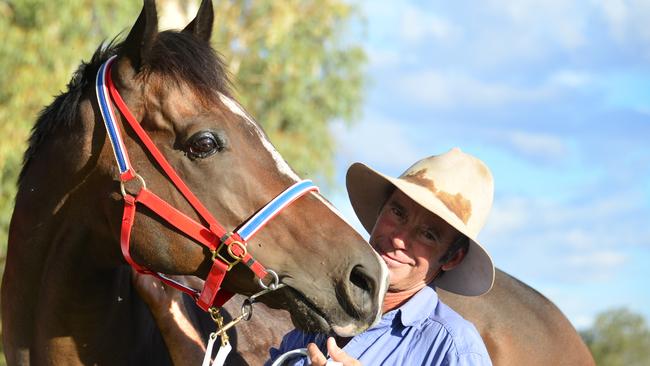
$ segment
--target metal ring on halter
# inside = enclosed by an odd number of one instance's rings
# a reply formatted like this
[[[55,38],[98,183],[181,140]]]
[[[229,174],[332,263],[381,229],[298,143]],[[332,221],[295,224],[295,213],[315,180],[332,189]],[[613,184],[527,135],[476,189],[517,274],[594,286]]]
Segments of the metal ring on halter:
[[[245,299],[241,307],[241,313],[243,316],[243,320],[248,321],[251,319],[253,311],[253,302],[249,299]]]
[[[135,173],[134,177],[140,182],[141,186],[140,190],[141,189],[146,189],[146,183],[144,179],[137,173]],[[129,181],[120,181],[120,189],[123,196],[123,197],[127,196],[126,188],[125,187],[125,183]],[[133,179],[129,180],[130,181]]]
[[[264,284],[263,279],[259,277],[258,282],[259,284],[263,289],[276,290],[280,284],[279,282],[279,278],[276,272],[270,269],[267,269],[268,274],[270,274],[273,278],[273,282],[268,285]]]

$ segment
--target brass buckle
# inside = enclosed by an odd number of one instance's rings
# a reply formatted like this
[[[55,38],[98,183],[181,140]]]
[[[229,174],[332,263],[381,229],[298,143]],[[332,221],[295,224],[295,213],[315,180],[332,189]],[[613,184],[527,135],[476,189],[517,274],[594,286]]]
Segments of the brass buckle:
[[[212,252],[212,257],[213,261],[218,258],[222,261],[228,265],[227,271],[231,270],[234,265],[238,264],[247,254],[247,250],[246,245],[239,241],[232,241],[228,246],[226,243],[227,239],[222,241],[218,248]],[[232,246],[238,246],[241,250],[241,255],[239,256],[233,253]],[[225,245],[227,253],[230,258],[228,259],[220,253]],[[227,234],[227,238],[231,237]]]

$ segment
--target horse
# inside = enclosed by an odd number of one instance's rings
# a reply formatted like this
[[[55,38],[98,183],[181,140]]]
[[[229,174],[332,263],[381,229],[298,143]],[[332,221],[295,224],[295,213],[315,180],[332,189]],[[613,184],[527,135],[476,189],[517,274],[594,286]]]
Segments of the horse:
[[[587,346],[562,312],[547,298],[529,286],[497,268],[496,270],[494,286],[487,294],[477,297],[465,297],[437,288],[440,299],[476,326],[485,344],[494,366],[594,366],[595,362]],[[229,356],[227,364],[231,366],[260,365],[269,357],[269,348],[278,346],[284,334],[292,329],[289,314],[285,311],[262,308],[256,311],[256,316],[232,329],[230,335],[235,340],[233,347],[234,352]],[[233,302],[225,305],[228,311],[235,314],[239,311],[237,307],[244,298],[235,298]]]
[[[203,0],[194,19],[181,31],[158,31],[155,1],[145,0],[142,11],[125,39],[100,45],[89,62],[82,62],[63,93],[41,112],[33,128],[25,155],[10,225],[8,249],[2,287],[3,346],[9,365],[97,364],[101,365],[142,364],[170,365],[170,359],[151,314],[133,288],[131,264],[145,273],[195,276],[212,281],[214,287],[195,294],[206,308],[221,294],[238,293],[249,297],[264,288],[275,289],[257,299],[270,307],[290,309],[292,321],[300,328],[349,335],[361,332],[378,319],[388,279],[385,265],[363,238],[351,228],[328,201],[310,187],[256,234],[243,241],[241,229],[285,192],[301,181],[270,143],[261,128],[233,98],[224,63],[210,45],[214,16],[211,0]],[[106,106],[115,114],[113,131],[104,116]],[[109,88],[113,99],[100,99],[100,88]],[[145,195],[159,198],[156,204],[145,203]],[[124,155],[127,150],[129,167],[123,172]],[[221,235],[223,227],[238,230]],[[208,221],[211,212],[218,220]]]

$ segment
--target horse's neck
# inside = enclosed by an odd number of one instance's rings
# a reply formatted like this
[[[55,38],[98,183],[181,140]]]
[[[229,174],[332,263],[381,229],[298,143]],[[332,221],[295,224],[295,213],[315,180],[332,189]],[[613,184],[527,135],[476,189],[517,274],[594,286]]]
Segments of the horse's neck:
[[[105,265],[116,259],[100,262],[97,258],[106,258],[106,251],[120,252],[113,239],[102,236],[89,222],[102,222],[102,209],[88,197],[78,192],[77,188],[91,173],[95,162],[88,162],[88,156],[81,156],[78,165],[62,164],[62,169],[46,155],[59,156],[66,144],[46,144],[32,161],[25,173],[17,198],[9,236],[9,249],[2,289],[3,311],[3,336],[10,364],[95,364],[125,364],[130,353],[129,349],[133,331],[140,326],[135,320],[147,319],[147,314],[135,313],[145,311],[139,299],[135,299],[130,285],[130,270],[127,266]],[[148,329],[154,329],[153,321],[149,321]]]
[[[100,269],[91,267],[85,257],[89,254],[81,248],[84,240],[92,240],[81,230],[60,223],[59,229],[50,231],[49,239],[38,230],[37,234],[22,242],[26,247],[42,249],[33,252],[32,263],[24,259],[31,253],[25,252],[23,256],[13,256],[18,260],[9,264],[13,279],[6,279],[3,300],[10,309],[12,319],[5,331],[10,332],[18,348],[28,349],[32,363],[94,363],[99,360],[82,360],[85,353],[98,354],[95,349],[109,348],[117,342],[125,342],[129,337],[134,303],[130,285],[130,270],[126,268]],[[19,241],[18,234],[14,233],[14,239]],[[39,239],[50,243],[38,243]],[[56,226],[56,222],[49,225]]]

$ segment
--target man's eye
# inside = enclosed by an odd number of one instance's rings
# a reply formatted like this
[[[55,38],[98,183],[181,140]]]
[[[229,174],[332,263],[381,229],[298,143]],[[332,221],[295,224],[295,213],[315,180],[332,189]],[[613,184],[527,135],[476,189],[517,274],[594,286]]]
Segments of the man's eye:
[[[391,211],[395,216],[400,217],[400,218],[404,216],[403,212],[399,208],[393,207],[392,206]]]
[[[432,241],[437,241],[437,237],[434,234],[429,231],[425,231],[424,230],[423,235],[427,240]]]

